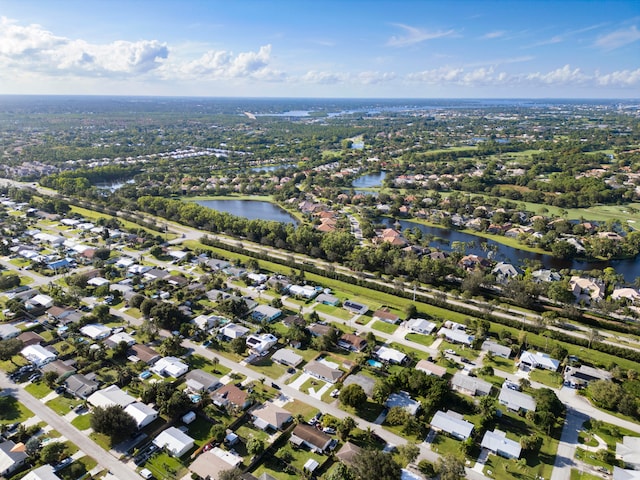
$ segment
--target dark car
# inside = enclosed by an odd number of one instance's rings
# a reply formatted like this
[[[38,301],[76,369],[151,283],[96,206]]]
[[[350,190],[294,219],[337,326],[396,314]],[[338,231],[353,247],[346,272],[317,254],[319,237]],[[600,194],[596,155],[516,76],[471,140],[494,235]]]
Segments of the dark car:
[[[294,374],[296,372],[295,368],[291,367],[290,366],[287,370],[287,373],[292,374]]]
[[[280,390],[281,388],[280,386],[274,383],[271,384],[272,388],[273,388],[277,390]]]
[[[60,394],[61,394],[65,393],[66,389],[67,388],[63,386],[59,386],[55,389],[55,393]]]

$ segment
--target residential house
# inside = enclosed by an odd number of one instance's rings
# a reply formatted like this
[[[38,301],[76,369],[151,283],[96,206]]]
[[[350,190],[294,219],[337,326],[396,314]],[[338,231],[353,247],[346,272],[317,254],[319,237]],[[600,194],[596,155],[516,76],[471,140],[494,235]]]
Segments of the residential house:
[[[481,447],[487,449],[494,454],[510,459],[519,459],[521,452],[521,447],[519,442],[506,438],[506,433],[495,428],[494,431],[486,431],[481,442]]]
[[[163,431],[153,440],[153,444],[162,449],[166,449],[173,457],[180,457],[187,453],[190,449],[194,447],[194,440],[185,433],[175,427],[170,427]]]
[[[104,340],[105,345],[111,348],[115,348],[117,346],[122,342],[126,343],[129,348],[136,343],[135,338],[123,331],[121,331],[112,335]]]
[[[251,317],[253,321],[258,322],[264,322],[262,321],[270,322],[274,321],[282,315],[282,310],[268,305],[260,304],[255,307],[251,313]]]
[[[262,430],[266,430],[270,429],[275,430],[282,430],[285,424],[291,421],[292,417],[291,413],[278,406],[271,402],[266,402],[266,403],[253,409],[251,412],[253,419],[253,424],[258,428]]]
[[[494,355],[507,359],[511,356],[511,348],[506,346],[501,345],[491,340],[485,340],[481,346],[481,350],[485,351],[490,352]]]
[[[367,313],[370,308],[366,305],[352,300],[348,300],[343,303],[342,307],[346,310],[354,314],[362,315]]]
[[[64,383],[67,392],[81,399],[87,399],[92,394],[98,390],[99,384],[97,381],[88,378],[82,374],[75,374],[67,378]]]
[[[343,334],[338,340],[337,344],[340,347],[350,351],[359,352],[363,350],[367,347],[367,342],[365,338],[358,335],[352,334]]]
[[[436,324],[421,318],[414,318],[409,320],[405,323],[405,327],[413,332],[427,335],[433,333],[436,327]]]
[[[610,372],[585,365],[578,367],[566,366],[564,374],[564,385],[574,388],[584,388],[591,382],[597,380],[611,380],[612,376]]]
[[[520,273],[516,267],[511,264],[503,262],[498,262],[491,272],[496,276],[496,280],[498,283],[505,284],[511,279],[517,277]]]
[[[168,376],[172,377],[177,378],[181,376],[187,372],[189,368],[187,364],[175,357],[168,356],[160,359],[151,367],[151,370],[159,375],[164,376]]]
[[[28,472],[21,480],[61,480],[59,476],[57,476],[53,467],[48,464],[46,464]]]
[[[185,376],[187,389],[192,392],[195,393],[203,391],[208,392],[215,390],[221,383],[219,378],[203,370],[195,369],[187,372]]]
[[[138,344],[131,346],[128,352],[130,359],[136,359],[132,361],[142,361],[147,364],[151,365],[161,358],[161,355],[152,348],[142,344]]]
[[[614,466],[612,480],[640,480],[640,470],[629,470],[621,468],[617,466]]]
[[[481,268],[486,268],[490,266],[490,262],[485,258],[473,254],[469,254],[462,257],[458,264],[464,269],[468,271],[472,271]]]
[[[308,285],[301,286],[297,285],[290,285],[288,291],[290,295],[304,298],[309,299],[315,298],[315,297],[319,292],[315,287]]]
[[[503,386],[500,392],[498,399],[499,403],[505,406],[510,410],[516,412],[520,412],[535,411],[536,407],[536,401],[531,395],[515,390],[510,389]]]
[[[44,338],[38,334],[31,331],[27,331],[20,334],[17,338],[22,342],[25,347],[27,346],[39,344],[43,342]]]
[[[536,352],[526,351],[521,354],[519,362],[519,367],[523,369],[540,368],[554,372],[558,370],[560,363],[558,360],[554,359],[547,354]]]
[[[303,361],[303,357],[299,355],[293,351],[289,349],[284,348],[276,351],[271,357],[272,361],[285,365],[289,366],[296,367]]]
[[[622,461],[625,467],[634,470],[640,470],[640,437],[624,436],[621,443],[616,443],[616,458]]]
[[[335,455],[338,460],[347,466],[351,466],[356,456],[363,450],[358,446],[347,440],[340,449]]]
[[[628,288],[618,288],[614,289],[611,295],[612,300],[626,299],[632,304],[640,303],[640,294],[637,289],[626,287]]]
[[[112,385],[93,393],[87,398],[87,402],[93,406],[105,408],[114,405],[119,405],[124,408],[130,404],[135,402],[137,400],[125,392],[115,385]]]
[[[440,432],[444,432],[457,439],[463,441],[468,439],[471,435],[474,428],[474,424],[463,419],[462,415],[456,412],[450,410],[446,412],[437,411],[431,421],[431,428],[436,431]]]
[[[215,447],[207,451],[202,452],[189,467],[189,470],[204,479],[213,480],[220,478],[221,473],[232,469],[242,462],[242,457],[230,451],[224,450],[219,447]]]
[[[343,384],[345,387],[351,384],[356,384],[360,385],[368,397],[372,398],[375,385],[375,379],[369,376],[364,375],[357,373],[359,374],[351,374],[344,380]]]
[[[461,393],[472,396],[485,396],[490,394],[492,388],[492,384],[477,377],[472,377],[463,373],[455,373],[451,380],[451,385],[452,389]]]
[[[10,439],[0,443],[0,476],[8,477],[15,471],[24,465],[29,457],[26,454],[23,449],[16,449],[16,444]]]
[[[17,337],[19,336],[21,331],[17,328],[10,324],[0,324],[0,339],[4,340]]]
[[[251,404],[251,400],[247,391],[241,389],[233,384],[229,384],[225,385],[214,392],[211,397],[214,404],[220,407],[229,407],[238,408],[242,410],[246,409]]]
[[[101,340],[106,338],[111,335],[112,329],[101,324],[88,324],[80,328],[80,332],[84,335],[94,340]]]
[[[48,363],[42,367],[43,372],[54,371],[58,376],[57,382],[61,382],[76,372],[76,368],[72,365],[70,363],[74,362],[74,360],[70,360],[66,362],[59,360],[55,360]]]
[[[532,272],[532,277],[534,281],[538,283],[543,282],[550,283],[548,282],[560,281],[562,277],[559,273],[553,271],[548,269],[540,269]]]
[[[304,372],[312,376],[332,384],[338,382],[343,375],[343,373],[341,370],[333,368],[329,366],[324,363],[317,361],[311,361],[305,365]]]
[[[422,359],[418,361],[415,367],[416,370],[422,371],[429,375],[433,375],[442,378],[446,375],[447,371],[445,367],[440,366],[434,363],[427,360]]]
[[[233,323],[229,323],[220,330],[220,334],[225,337],[231,340],[236,338],[240,338],[247,334],[250,330],[249,328]]]
[[[569,283],[571,291],[576,299],[576,302],[584,301],[586,303],[597,302],[605,298],[605,285],[603,281],[598,279],[583,278],[578,276],[572,276]]]
[[[246,338],[246,346],[250,349],[250,352],[256,355],[264,356],[268,354],[269,350],[278,343],[278,338],[271,334],[267,333],[261,334],[253,334]]]
[[[461,329],[452,329],[444,327],[441,327],[438,332],[438,336],[442,336],[451,343],[459,344],[468,346],[472,345],[474,340],[474,336],[468,334],[465,330]]]
[[[305,446],[315,453],[322,454],[327,450],[331,442],[331,437],[314,427],[300,422],[294,429],[291,435],[290,440],[291,443],[296,446]]]
[[[396,324],[400,322],[400,318],[399,316],[388,311],[388,309],[379,309],[374,312],[373,316],[373,320],[379,320],[387,323]]]
[[[294,325],[304,328],[306,327],[306,322],[302,316],[300,315],[290,315],[282,319],[282,323],[289,328],[290,328]]]
[[[410,415],[415,416],[421,407],[420,402],[413,400],[407,392],[402,391],[390,394],[385,403],[385,407],[390,408],[398,407],[403,409],[409,413]]]
[[[36,366],[41,367],[53,361],[57,358],[57,355],[53,353],[46,348],[39,345],[31,345],[23,348],[21,351],[21,355]]]
[[[401,365],[408,363],[409,357],[405,354],[395,349],[389,347],[383,346],[378,346],[375,351],[375,356],[381,361],[392,364]]]
[[[311,334],[313,336],[321,336],[329,334],[332,328],[331,326],[321,324],[313,323],[308,326],[307,325],[307,329]]]
[[[218,317],[214,315],[199,315],[192,320],[192,324],[193,323],[200,329],[206,331],[217,325],[218,321]]]
[[[138,430],[143,428],[155,420],[158,416],[158,411],[151,407],[141,402],[134,402],[125,407],[124,411],[133,417],[136,422]]]
[[[340,302],[339,298],[333,295],[325,293],[321,293],[321,294],[317,296],[315,300],[319,303],[332,306],[338,306]]]

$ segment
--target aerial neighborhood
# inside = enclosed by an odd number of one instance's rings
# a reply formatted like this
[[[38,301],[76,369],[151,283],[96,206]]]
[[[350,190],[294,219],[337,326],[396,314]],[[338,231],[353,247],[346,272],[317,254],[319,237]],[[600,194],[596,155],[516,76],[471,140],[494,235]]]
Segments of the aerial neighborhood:
[[[0,326],[0,477],[11,479],[270,479],[315,478],[327,480],[461,478],[640,479],[640,345],[638,339],[639,287],[611,266],[579,270],[559,261],[598,262],[633,254],[640,243],[631,223],[570,218],[549,203],[532,213],[528,198],[520,203],[462,193],[474,179],[514,177],[523,147],[509,152],[509,142],[544,144],[521,133],[505,138],[495,123],[490,151],[473,163],[446,147],[430,175],[412,151],[391,150],[384,135],[353,136],[331,159],[297,167],[289,160],[282,169],[259,170],[263,165],[248,148],[206,150],[193,147],[102,162],[96,159],[42,171],[32,162],[6,169],[0,183],[0,302],[3,310]],[[249,220],[205,207],[202,193],[271,195],[271,203],[296,221]],[[256,167],[254,183],[248,182],[246,170],[167,172],[166,180],[148,166],[169,160],[186,165],[206,159]],[[139,190],[97,191],[81,196],[74,181],[113,173],[115,180],[131,169]],[[351,188],[357,178],[385,174],[385,192]],[[459,148],[487,149],[488,140],[456,133]],[[464,235],[481,234],[476,242],[438,239],[433,229]],[[520,263],[506,257],[500,249],[506,246],[532,255]],[[630,191],[635,172],[608,180]],[[444,110],[436,117],[447,126],[459,119]],[[408,126],[388,117],[399,138]],[[377,151],[360,152],[360,142],[377,144]],[[552,251],[559,263],[534,261]],[[39,171],[37,184],[22,180]],[[594,178],[594,165],[579,178]],[[392,476],[375,476],[388,468]]]

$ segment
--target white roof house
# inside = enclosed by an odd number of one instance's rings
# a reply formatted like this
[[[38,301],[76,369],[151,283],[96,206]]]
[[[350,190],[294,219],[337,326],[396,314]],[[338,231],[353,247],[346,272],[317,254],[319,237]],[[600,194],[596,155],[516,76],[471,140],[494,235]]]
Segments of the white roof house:
[[[520,364],[531,368],[540,368],[545,369],[551,371],[557,371],[559,367],[560,363],[558,360],[554,359],[548,355],[540,352],[525,351],[521,354],[520,359]]]
[[[297,296],[301,296],[308,299],[314,298],[319,292],[312,286],[306,285],[302,286],[296,285],[291,285],[289,288],[289,294]]]
[[[223,327],[220,331],[221,334],[226,337],[232,339],[239,338],[247,334],[250,330],[250,329],[238,324],[230,323]]]
[[[293,351],[287,348],[278,350],[271,356],[271,360],[285,365],[294,366],[294,367],[298,365],[303,361],[303,357],[299,355]]]
[[[20,353],[29,361],[35,365],[39,367],[51,362],[56,359],[56,355],[50,351],[38,344],[33,344],[35,345],[30,345],[22,349]]]
[[[640,480],[640,470],[629,470],[621,468],[617,466],[614,466],[613,475],[613,480]]]
[[[61,480],[55,473],[54,469],[50,464],[46,464],[28,472],[21,480]]]
[[[499,455],[506,458],[512,458],[516,459],[520,457],[521,451],[521,447],[519,442],[506,438],[505,432],[496,429],[493,431],[486,431],[481,443],[481,448],[486,448],[495,454]]]
[[[0,476],[7,476],[25,463],[28,457],[24,451],[14,451],[16,445],[12,440],[8,440],[0,443]]]
[[[282,429],[283,425],[290,421],[292,417],[291,413],[278,406],[271,402],[268,402],[255,408],[251,413],[253,417],[253,422],[255,426],[263,430],[270,428],[278,430]]]
[[[259,322],[265,321],[269,322],[273,321],[282,315],[282,310],[276,308],[269,305],[259,304],[254,309],[251,314],[251,317],[254,321]]]
[[[497,343],[491,340],[485,340],[481,346],[481,350],[490,352],[495,355],[508,359],[511,355],[511,351],[510,347],[504,346]]]
[[[216,323],[218,317],[211,315],[199,315],[193,319],[193,323],[194,323],[201,329],[205,331],[213,327]]]
[[[623,440],[622,443],[616,443],[616,457],[622,460],[625,466],[636,470],[640,469],[640,437],[623,436]]]
[[[403,353],[395,349],[383,346],[380,346],[375,353],[376,357],[381,360],[387,362],[395,364],[403,364],[407,360],[407,356]]]
[[[135,338],[125,332],[119,332],[112,335],[105,340],[111,345],[117,345],[121,342],[125,342],[129,346],[133,346],[136,342]]]
[[[438,332],[438,336],[444,336],[447,341],[454,343],[467,345],[471,345],[474,340],[474,336],[468,334],[465,330],[459,329],[453,329],[442,327]]]
[[[263,334],[253,334],[246,338],[246,343],[247,347],[251,350],[252,353],[259,355],[265,355],[273,346],[277,344],[278,338],[271,334],[265,333]]]
[[[4,340],[5,339],[13,338],[18,336],[21,332],[22,331],[12,325],[8,324],[1,324],[0,327],[0,338]]]
[[[436,430],[443,431],[456,438],[461,440],[465,440],[471,436],[474,428],[474,424],[463,419],[459,413],[451,411],[445,412],[441,411],[437,411],[431,421],[431,427]]]
[[[128,405],[124,410],[135,419],[138,429],[141,429],[155,420],[158,416],[158,411],[147,405],[141,402],[136,402]]]
[[[398,393],[394,393],[390,394],[385,403],[385,406],[388,408],[399,407],[405,410],[411,415],[415,416],[420,408],[421,406],[420,402],[413,400],[407,392],[401,391]]]
[[[477,377],[472,377],[459,372],[459,373],[454,374],[451,380],[451,385],[454,390],[473,396],[480,396],[489,395],[492,388],[492,384]]]
[[[496,276],[497,281],[501,283],[506,283],[509,279],[517,277],[519,275],[519,271],[511,264],[503,262],[499,262],[493,269],[492,271]]]
[[[96,391],[87,398],[88,403],[89,403],[95,407],[100,407],[105,408],[114,405],[119,405],[124,408],[136,401],[135,398],[125,392],[115,385],[112,385],[101,390]]]
[[[53,298],[47,295],[42,294],[38,294],[27,301],[31,304],[39,306],[44,308],[48,308],[54,305],[54,303]]]
[[[525,412],[530,411],[535,411],[536,407],[536,401],[531,395],[504,387],[503,387],[500,392],[498,399],[499,403],[505,406],[510,410],[518,412],[523,411]]]
[[[81,328],[80,331],[82,334],[95,340],[100,340],[108,337],[111,333],[111,328],[105,326],[101,324],[88,324]]]
[[[170,427],[162,432],[153,440],[153,443],[160,448],[166,448],[170,454],[176,457],[180,457],[189,451],[194,445],[194,440],[176,427]]]
[[[572,292],[576,298],[576,301],[584,301],[588,303],[592,301],[599,301],[603,299],[605,295],[605,286],[603,281],[595,279],[585,278],[577,276],[572,276],[569,283]]]
[[[640,294],[637,289],[627,287],[625,288],[617,288],[612,291],[611,298],[614,300],[623,299],[621,298],[628,299],[630,302],[635,303],[640,301]]]
[[[93,277],[87,281],[87,284],[90,285],[98,287],[100,286],[107,285],[110,283],[107,279],[100,277]]]
[[[175,357],[168,356],[160,359],[150,369],[161,376],[169,376],[177,378],[186,373],[189,369],[188,365],[184,363]]]
[[[414,332],[424,334],[431,334],[435,330],[436,326],[435,322],[431,322],[421,318],[414,318],[409,320],[405,324],[406,328]]]

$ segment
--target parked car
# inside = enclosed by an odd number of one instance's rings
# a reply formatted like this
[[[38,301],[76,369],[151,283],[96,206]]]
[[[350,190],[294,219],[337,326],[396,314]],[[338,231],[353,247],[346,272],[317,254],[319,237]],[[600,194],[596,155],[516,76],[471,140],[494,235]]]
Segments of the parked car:
[[[447,349],[443,352],[446,354],[456,355],[457,354],[455,350],[451,349]]]
[[[336,433],[336,429],[332,427],[325,427],[324,429],[323,427],[323,432],[327,434],[334,434]]]

